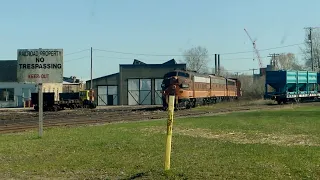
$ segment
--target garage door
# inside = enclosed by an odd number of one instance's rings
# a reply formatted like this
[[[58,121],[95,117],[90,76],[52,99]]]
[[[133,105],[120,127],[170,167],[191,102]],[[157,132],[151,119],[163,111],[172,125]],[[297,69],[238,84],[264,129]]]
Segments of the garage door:
[[[108,86],[107,92],[108,96],[107,97],[108,105],[118,105],[118,99],[117,86]]]
[[[151,79],[140,79],[140,96],[139,94],[140,104],[143,105],[151,105]]]
[[[128,105],[151,105],[151,79],[128,79]]]
[[[97,94],[98,92],[97,96],[99,97],[97,97],[98,101],[98,106],[102,106],[107,105],[107,86],[98,86],[98,90]]]
[[[128,105],[138,105],[139,103],[139,79],[128,79]]]
[[[154,92],[155,96],[155,104],[157,105],[161,105],[162,103],[162,97],[161,90],[162,90],[161,86],[163,79],[155,79],[155,94]]]
[[[98,86],[98,106],[115,105],[119,104],[118,103],[117,86]]]

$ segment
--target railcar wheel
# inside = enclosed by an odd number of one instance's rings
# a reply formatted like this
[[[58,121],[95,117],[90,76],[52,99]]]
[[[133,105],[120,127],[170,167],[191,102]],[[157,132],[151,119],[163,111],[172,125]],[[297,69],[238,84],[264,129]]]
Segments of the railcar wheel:
[[[278,105],[279,105],[283,102],[281,100],[277,100]]]
[[[186,104],[186,109],[190,109],[191,107],[190,101],[189,100]]]
[[[191,105],[193,105],[190,107],[195,108],[196,106],[196,102],[194,100]]]

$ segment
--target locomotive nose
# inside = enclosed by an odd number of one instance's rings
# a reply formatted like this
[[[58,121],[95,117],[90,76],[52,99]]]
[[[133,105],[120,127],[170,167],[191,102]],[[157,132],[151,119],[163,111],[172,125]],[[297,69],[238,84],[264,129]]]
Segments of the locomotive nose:
[[[173,84],[178,83],[178,78],[176,77],[171,77],[170,80],[170,84]]]

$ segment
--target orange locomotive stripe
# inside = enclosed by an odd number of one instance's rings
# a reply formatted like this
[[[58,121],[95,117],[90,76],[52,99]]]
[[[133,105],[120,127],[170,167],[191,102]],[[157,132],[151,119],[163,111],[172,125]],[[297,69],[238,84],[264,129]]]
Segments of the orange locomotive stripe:
[[[183,90],[181,93],[181,89],[180,89],[178,94],[176,95],[180,98],[197,98],[206,97],[210,97],[210,91],[195,91],[195,97],[193,97],[193,91],[191,90]],[[211,95],[212,97],[217,96],[236,96],[237,94],[237,92],[228,90],[230,91],[224,90],[226,91],[211,91]]]

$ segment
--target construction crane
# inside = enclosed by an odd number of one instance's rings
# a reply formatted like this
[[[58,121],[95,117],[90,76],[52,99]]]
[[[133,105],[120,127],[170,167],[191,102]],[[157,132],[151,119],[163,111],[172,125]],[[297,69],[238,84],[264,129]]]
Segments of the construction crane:
[[[253,48],[256,54],[259,61],[260,68],[263,68],[263,66],[261,58],[258,49],[257,51],[255,40],[254,42],[245,28],[244,30],[250,39],[253,45]]]

